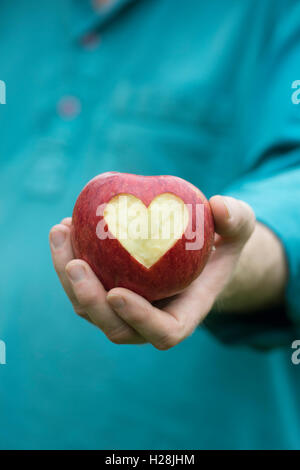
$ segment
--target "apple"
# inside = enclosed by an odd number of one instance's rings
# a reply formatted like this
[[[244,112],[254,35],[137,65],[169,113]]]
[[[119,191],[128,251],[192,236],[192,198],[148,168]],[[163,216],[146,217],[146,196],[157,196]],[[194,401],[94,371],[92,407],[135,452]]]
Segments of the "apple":
[[[152,301],[172,296],[186,288],[202,271],[209,257],[214,241],[214,223],[209,203],[200,190],[185,180],[174,176],[144,176],[114,172],[108,172],[96,176],[84,187],[77,200],[73,211],[71,237],[75,257],[86,261],[107,290],[117,287],[123,287],[133,291]]]

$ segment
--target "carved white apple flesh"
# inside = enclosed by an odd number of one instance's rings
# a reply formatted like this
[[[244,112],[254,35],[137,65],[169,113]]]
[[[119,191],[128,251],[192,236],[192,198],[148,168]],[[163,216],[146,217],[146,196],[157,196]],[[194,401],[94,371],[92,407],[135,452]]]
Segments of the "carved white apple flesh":
[[[102,174],[94,178],[84,187],[77,200],[73,212],[71,238],[75,256],[87,261],[107,290],[117,287],[125,287],[143,296],[151,301],[171,296],[186,288],[202,271],[209,257],[214,239],[214,227],[212,214],[208,201],[198,188],[183,179],[173,176],[143,176],[110,172]],[[198,224],[197,215],[199,206],[202,210],[202,223]],[[194,244],[198,237],[203,240],[201,245]]]

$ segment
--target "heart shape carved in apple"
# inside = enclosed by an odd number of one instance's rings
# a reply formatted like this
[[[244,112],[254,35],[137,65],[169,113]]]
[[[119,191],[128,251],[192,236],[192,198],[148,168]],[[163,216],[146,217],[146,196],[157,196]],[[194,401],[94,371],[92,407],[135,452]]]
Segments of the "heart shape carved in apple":
[[[181,238],[187,226],[189,216],[188,211],[182,199],[170,193],[163,193],[154,198],[148,207],[138,198],[130,194],[121,194],[116,196],[107,203],[104,213],[104,218],[111,233],[130,254],[140,263],[148,269],[156,263],[174,244],[177,240]]]
[[[183,290],[200,274],[208,259],[214,240],[214,223],[209,203],[201,191],[189,182],[174,176],[145,176],[113,172],[101,174],[94,178],[84,187],[77,200],[73,211],[71,237],[75,257],[87,261],[107,291],[115,287],[123,287],[131,290],[151,301],[171,296]],[[203,223],[197,225],[197,209],[200,205]],[[188,234],[194,234],[202,243],[197,244]],[[99,227],[103,227],[104,237],[99,232]]]

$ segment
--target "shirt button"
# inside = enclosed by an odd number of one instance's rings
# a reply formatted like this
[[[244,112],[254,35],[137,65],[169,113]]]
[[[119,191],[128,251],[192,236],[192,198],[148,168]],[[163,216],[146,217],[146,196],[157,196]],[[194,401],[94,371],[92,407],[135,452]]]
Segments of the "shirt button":
[[[116,0],[92,0],[92,5],[95,10],[99,10],[104,9],[111,6],[115,1]]]
[[[98,46],[100,42],[100,38],[99,34],[95,33],[91,33],[84,35],[81,39],[81,44],[85,49],[89,49],[90,50],[94,49]]]
[[[63,96],[58,103],[57,108],[58,114],[63,118],[69,120],[73,119],[79,115],[81,111],[81,104],[79,100],[79,99],[74,96]]]

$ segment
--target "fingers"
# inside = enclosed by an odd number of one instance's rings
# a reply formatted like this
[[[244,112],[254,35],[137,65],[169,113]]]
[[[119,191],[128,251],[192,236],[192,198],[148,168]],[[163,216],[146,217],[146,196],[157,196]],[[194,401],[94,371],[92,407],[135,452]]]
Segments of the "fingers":
[[[112,341],[119,344],[129,344],[133,343],[138,344],[145,342],[144,339],[122,320],[113,310],[106,301],[106,292],[102,285],[87,263],[81,260],[74,259],[70,235],[71,219],[67,218],[50,230],[50,244],[53,262],[56,271],[64,289],[70,300],[76,313],[82,317],[90,321],[101,329],[108,337]]]
[[[67,275],[65,271],[65,268],[68,262],[74,258],[70,237],[70,227],[63,222],[57,225],[52,228],[49,235],[52,258],[55,270],[59,278],[66,293],[70,299],[73,305],[75,306],[76,300],[71,286]]]
[[[222,242],[235,242],[238,244],[243,244],[246,242],[253,232],[255,227],[255,216],[251,207],[243,201],[231,197],[218,195],[211,198],[209,202],[212,209],[215,223],[216,231],[222,238]]]
[[[90,318],[106,335],[110,340],[118,344],[129,343],[140,343],[144,341],[140,336],[117,315],[107,302],[106,297],[106,292],[99,280],[87,263],[81,260],[76,259],[68,263],[65,270],[72,288],[73,293],[79,306],[80,310],[86,312]]]
[[[177,320],[171,313],[160,310],[152,305],[142,297],[124,288],[115,288],[110,291],[107,296],[108,302],[121,318],[144,337],[147,341],[160,350],[166,350],[174,346],[184,339],[190,332],[185,328],[184,323]]]
[[[66,217],[68,218],[64,218],[61,222],[61,224],[68,226],[66,227],[71,227],[72,223],[72,218],[70,217]]]

